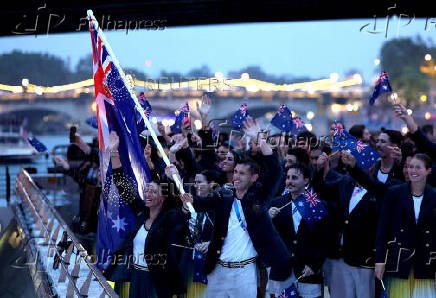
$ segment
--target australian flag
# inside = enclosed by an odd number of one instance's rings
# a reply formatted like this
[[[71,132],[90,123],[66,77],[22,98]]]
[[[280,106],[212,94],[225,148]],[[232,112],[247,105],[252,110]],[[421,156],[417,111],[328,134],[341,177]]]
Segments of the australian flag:
[[[302,217],[309,226],[311,226],[328,215],[328,212],[323,203],[318,196],[318,195],[314,190],[310,187],[305,189],[305,192],[298,197],[295,202],[297,209]]]
[[[379,153],[367,144],[359,140],[359,141],[347,131],[343,129],[340,130],[340,134],[335,127],[335,133],[333,137],[333,150],[336,151],[341,150],[345,150],[351,153],[356,159],[356,163],[363,169],[367,169],[371,167],[380,157]]]
[[[292,114],[288,107],[285,105],[281,105],[271,121],[271,124],[278,128],[280,130],[284,132],[289,132],[291,131],[293,127]]]
[[[170,126],[170,129],[172,133],[177,134],[182,132],[182,128],[185,128],[190,126],[190,111],[188,103],[186,102],[180,109],[174,124]]]
[[[205,263],[206,257],[207,256],[203,254],[195,249],[194,250],[194,271],[193,282],[200,282],[204,284],[208,283],[207,277],[208,276],[203,273],[203,268]]]
[[[381,94],[389,92],[392,92],[392,89],[388,79],[388,75],[387,75],[386,71],[383,71],[380,76],[376,83],[374,90],[369,102],[371,106],[372,105],[376,102],[375,101]]]
[[[291,134],[295,136],[297,136],[301,133],[307,131],[307,129],[304,122],[300,117],[297,116],[292,119],[292,125]]]
[[[123,79],[123,73],[116,61],[115,57],[111,57],[104,42],[103,34],[95,20],[89,17],[89,22],[93,52],[93,65],[95,94],[97,106],[97,118],[100,155],[100,168],[102,180],[102,196],[100,202],[98,217],[98,225],[96,246],[97,260],[97,266],[102,269],[106,269],[110,262],[114,251],[129,233],[135,220],[135,216],[124,198],[120,197],[118,190],[113,181],[111,160],[108,145],[108,138],[111,131],[116,131],[120,141],[118,151],[125,176],[137,190],[138,194],[142,200],[146,189],[146,183],[151,180],[137,131],[135,108],[135,104],[131,94]]]
[[[35,137],[32,137],[27,139],[30,145],[34,148],[39,152],[41,153],[47,151],[47,147],[42,143]]]
[[[98,129],[98,120],[97,116],[95,116],[88,118],[85,122],[90,126],[96,129]]]
[[[381,298],[388,298],[388,295],[386,290],[384,289],[380,297]]]
[[[139,98],[138,96],[138,101],[145,113],[145,117],[146,116],[148,120],[152,112],[152,108],[150,104],[144,95],[144,92],[141,92]],[[145,130],[147,129],[147,128],[143,119],[136,107],[136,113],[137,127],[138,133],[140,133]]]
[[[232,115],[231,119],[232,129],[238,131],[242,129],[243,123],[248,116],[249,118],[249,114],[247,108],[247,104],[245,103],[243,103],[239,109]]]
[[[280,295],[276,295],[276,298],[298,298],[298,292],[293,282],[290,287],[286,289],[284,289]]]

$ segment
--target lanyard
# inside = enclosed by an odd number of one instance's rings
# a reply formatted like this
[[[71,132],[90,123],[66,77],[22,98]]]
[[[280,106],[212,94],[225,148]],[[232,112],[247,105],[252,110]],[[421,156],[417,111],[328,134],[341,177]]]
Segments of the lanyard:
[[[240,214],[239,207],[237,201],[237,199],[234,199],[233,206],[237,217],[243,230],[246,231],[247,229],[245,222],[243,221]]]

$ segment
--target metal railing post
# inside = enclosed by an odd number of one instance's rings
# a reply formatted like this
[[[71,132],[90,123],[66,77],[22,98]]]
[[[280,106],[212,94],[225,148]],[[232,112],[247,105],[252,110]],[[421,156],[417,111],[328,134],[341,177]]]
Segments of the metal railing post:
[[[9,168],[10,167],[6,166],[6,199],[8,206],[10,202],[10,177]]]

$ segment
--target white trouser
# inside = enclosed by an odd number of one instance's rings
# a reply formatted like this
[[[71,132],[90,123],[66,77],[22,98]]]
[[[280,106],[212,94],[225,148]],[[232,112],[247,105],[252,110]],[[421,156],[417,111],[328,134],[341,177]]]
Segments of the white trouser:
[[[257,270],[256,263],[253,263],[246,265],[242,268],[228,268],[221,265],[217,264],[214,270],[207,276],[208,280],[208,284],[206,290],[206,297],[211,298],[216,298],[233,297],[238,298],[242,297],[247,298],[256,298],[257,294]]]

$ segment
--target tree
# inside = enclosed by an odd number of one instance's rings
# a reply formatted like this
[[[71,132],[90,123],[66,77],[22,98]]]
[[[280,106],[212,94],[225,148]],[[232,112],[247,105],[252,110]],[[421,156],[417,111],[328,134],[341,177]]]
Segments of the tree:
[[[134,79],[139,80],[145,81],[147,78],[146,74],[135,68],[131,68],[128,67],[124,68],[125,75],[126,74],[130,74]]]
[[[77,64],[75,70],[75,75],[74,73],[75,80],[80,81],[92,78],[93,76],[93,54],[89,54],[86,56],[81,58]]]
[[[248,66],[239,70],[231,71],[229,71],[229,77],[232,78],[236,79],[240,78],[242,73],[248,73],[250,77],[250,78],[255,79],[266,81],[268,76],[260,67],[261,66]]]
[[[201,78],[209,78],[213,76],[213,75],[210,69],[207,65],[202,65],[202,66],[198,68],[194,68],[187,73],[186,76],[186,77],[191,78],[196,78],[194,79]]]
[[[381,63],[382,67],[388,74],[393,89],[398,90],[409,104],[417,101],[421,92],[427,92],[429,88],[429,81],[428,76],[420,71],[420,66],[424,61],[424,57],[426,53],[431,53],[436,54],[436,49],[430,45],[428,46],[419,36],[416,39],[406,38],[393,39],[385,42],[381,49]]]
[[[14,50],[10,53],[0,55],[0,82],[4,84],[21,85],[22,79],[25,78],[29,79],[30,83],[33,84],[47,86],[58,85],[72,82],[73,78],[72,73],[69,69],[66,62],[60,58],[52,55],[40,53],[22,53],[24,52]]]

